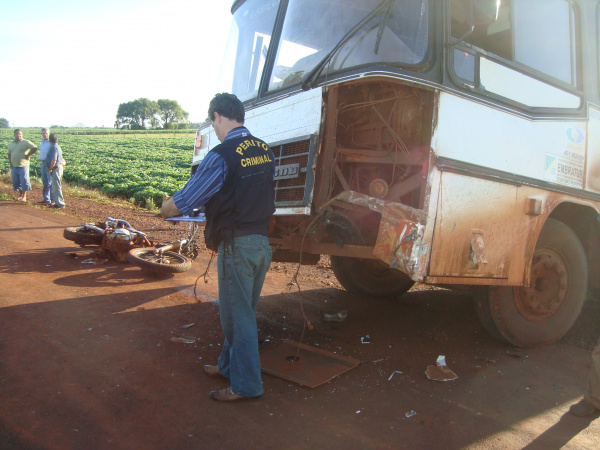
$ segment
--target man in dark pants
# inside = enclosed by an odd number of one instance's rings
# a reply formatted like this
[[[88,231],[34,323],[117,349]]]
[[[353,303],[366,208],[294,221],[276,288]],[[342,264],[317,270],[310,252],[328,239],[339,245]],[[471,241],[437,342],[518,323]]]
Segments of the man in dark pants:
[[[41,177],[43,186],[42,197],[42,201],[37,203],[49,205],[51,204],[51,198],[50,194],[51,190],[51,174],[46,169],[46,157],[51,144],[49,140],[49,128],[41,128],[41,134],[42,138],[40,142],[39,151],[39,156],[41,172]]]
[[[182,214],[187,215],[204,204],[207,223],[205,230],[206,247],[218,252],[218,275],[220,319],[225,338],[223,348],[216,366],[208,365],[203,367],[204,372],[211,376],[230,379],[231,387],[211,392],[211,398],[220,401],[230,401],[259,396],[263,393],[258,345],[258,335],[255,314],[265,276],[270,264],[272,255],[267,235],[270,219],[274,211],[274,156],[268,145],[254,136],[243,126],[245,115],[243,105],[235,95],[224,93],[215,95],[209,105],[209,117],[220,144],[209,152],[187,184],[163,204],[160,214],[165,218]]]
[[[592,360],[592,366],[589,375],[588,385],[586,391],[582,400],[570,407],[570,413],[580,417],[588,417],[600,412],[600,338],[592,352],[591,358]]]

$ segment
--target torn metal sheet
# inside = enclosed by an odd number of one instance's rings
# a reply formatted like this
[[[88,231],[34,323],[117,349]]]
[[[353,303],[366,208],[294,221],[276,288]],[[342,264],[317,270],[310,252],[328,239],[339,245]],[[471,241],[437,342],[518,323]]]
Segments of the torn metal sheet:
[[[459,377],[446,365],[445,356],[443,355],[439,355],[435,366],[433,365],[428,366],[425,372],[426,376],[430,379],[436,381],[451,381],[456,379]]]
[[[471,233],[471,238],[470,242],[471,246],[471,251],[470,258],[468,264],[469,268],[474,269],[478,269],[480,264],[487,264],[488,262],[487,256],[485,251],[484,236],[484,232],[480,230],[473,230]]]
[[[420,258],[428,250],[422,243],[425,219],[425,212],[397,203],[385,202],[376,243],[373,251],[374,255],[391,266],[404,272],[414,280],[419,281],[424,277],[425,265],[419,265]]]
[[[287,340],[279,344],[261,350],[260,355],[262,371],[269,374],[313,388],[325,383],[345,372],[358,366],[361,362],[355,359],[339,355],[297,342]]]

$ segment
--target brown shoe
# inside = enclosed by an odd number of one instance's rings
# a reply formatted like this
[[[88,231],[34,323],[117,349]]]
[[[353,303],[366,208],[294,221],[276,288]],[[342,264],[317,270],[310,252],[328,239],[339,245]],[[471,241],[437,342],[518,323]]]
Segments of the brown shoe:
[[[569,412],[574,415],[580,417],[587,417],[592,415],[599,411],[594,405],[590,403],[583,399],[579,403],[574,404],[570,407]]]
[[[213,391],[210,393],[210,397],[215,400],[220,401],[234,401],[248,398],[250,397],[245,397],[234,393],[230,387],[219,390]]]
[[[204,365],[202,369],[206,374],[212,377],[224,377],[221,373],[218,368],[218,366],[210,365]]]

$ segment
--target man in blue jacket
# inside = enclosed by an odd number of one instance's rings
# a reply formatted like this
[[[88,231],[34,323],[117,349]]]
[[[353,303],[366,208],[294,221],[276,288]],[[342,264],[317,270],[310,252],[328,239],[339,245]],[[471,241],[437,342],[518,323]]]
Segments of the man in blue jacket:
[[[217,401],[231,401],[260,396],[263,392],[258,345],[258,334],[255,313],[266,273],[270,265],[272,254],[267,236],[271,217],[274,211],[274,156],[268,144],[252,135],[244,125],[245,112],[242,103],[234,94],[220,93],[213,98],[209,106],[209,118],[220,143],[209,152],[187,184],[162,205],[161,214],[165,218],[182,214],[189,215],[194,209],[204,205],[207,222],[205,230],[205,241],[208,248],[218,252],[218,276],[220,319],[225,338],[223,348],[217,366],[207,365],[202,368],[209,376],[224,377],[230,380],[231,387],[211,392],[210,396]]]

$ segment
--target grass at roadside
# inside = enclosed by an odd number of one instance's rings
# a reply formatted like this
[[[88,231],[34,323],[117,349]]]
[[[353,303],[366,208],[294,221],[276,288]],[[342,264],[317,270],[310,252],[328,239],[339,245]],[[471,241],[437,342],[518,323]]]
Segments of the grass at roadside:
[[[64,182],[62,186],[63,195],[92,201],[99,204],[106,205],[113,205],[130,209],[144,209],[150,212],[157,212],[159,208],[144,208],[135,205],[133,201],[120,198],[116,198],[105,195],[97,190],[69,184]],[[16,197],[11,195],[12,185],[11,178],[9,173],[0,173],[0,183],[6,186],[5,190],[0,190],[0,199],[16,201]],[[33,189],[42,189],[42,184],[40,179],[36,177],[32,177],[30,181]]]
[[[190,177],[193,139],[183,134],[174,136],[147,135],[147,137],[109,136],[63,135],[59,131],[59,143],[67,162],[62,179],[72,186],[79,186],[99,191],[109,198],[123,198],[150,209],[160,206],[164,197],[171,195],[185,184]],[[38,154],[31,157],[30,176],[39,180],[40,171]],[[28,129],[23,138],[33,141],[34,145],[39,145],[40,135]],[[7,148],[13,137],[7,133],[0,134],[0,147]],[[0,172],[5,172],[9,170],[8,158],[0,159]]]

